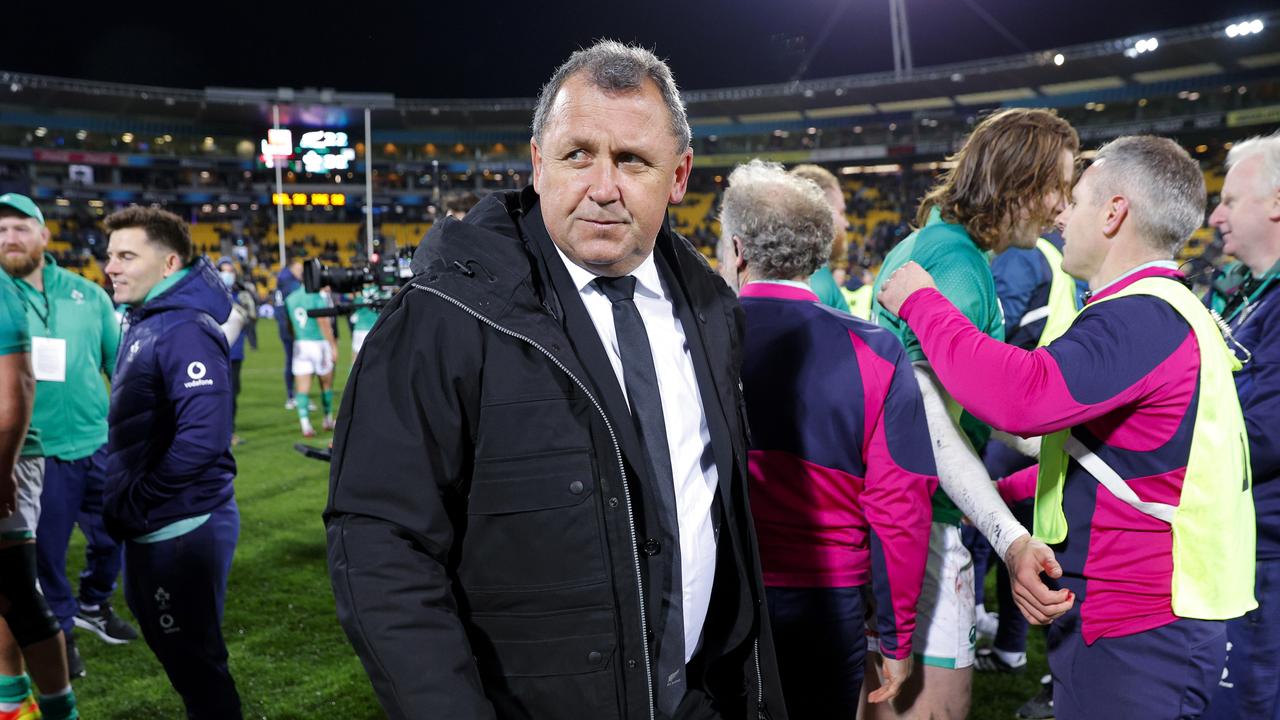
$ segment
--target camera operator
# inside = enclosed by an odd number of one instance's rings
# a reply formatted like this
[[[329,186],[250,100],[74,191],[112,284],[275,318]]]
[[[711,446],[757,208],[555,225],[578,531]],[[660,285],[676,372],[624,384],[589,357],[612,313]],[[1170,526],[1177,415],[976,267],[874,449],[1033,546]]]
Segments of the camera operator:
[[[354,362],[369,332],[377,321],[381,306],[392,297],[393,292],[387,288],[376,285],[368,285],[360,290],[359,297],[360,305],[355,308],[352,314],[352,362]]]

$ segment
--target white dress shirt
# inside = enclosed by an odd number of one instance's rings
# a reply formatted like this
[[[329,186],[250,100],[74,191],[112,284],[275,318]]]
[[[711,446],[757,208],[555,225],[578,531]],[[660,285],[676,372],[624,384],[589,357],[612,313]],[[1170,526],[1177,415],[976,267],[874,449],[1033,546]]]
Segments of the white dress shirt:
[[[712,591],[716,560],[716,538],[711,513],[718,482],[718,473],[710,443],[710,434],[685,332],[670,298],[671,290],[662,279],[652,253],[632,274],[637,280],[633,301],[645,326],[653,358],[662,403],[674,484],[679,532],[686,663],[698,649]],[[626,389],[611,302],[593,282],[598,276],[570,261],[557,246],[558,252],[595,326],[625,397]]]

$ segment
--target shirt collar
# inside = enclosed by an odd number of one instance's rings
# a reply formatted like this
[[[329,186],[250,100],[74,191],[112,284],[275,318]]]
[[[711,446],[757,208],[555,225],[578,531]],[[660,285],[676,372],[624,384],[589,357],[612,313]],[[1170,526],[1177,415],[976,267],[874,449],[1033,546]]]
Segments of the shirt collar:
[[[812,291],[808,283],[786,280],[752,280],[740,289],[740,297],[749,298],[754,297],[799,300],[818,302],[819,298]]]
[[[175,285],[187,275],[191,268],[188,266],[180,269],[164,279],[156,285],[149,291],[141,304],[144,304],[152,300]]]
[[[1177,271],[1179,266],[1176,262],[1165,260],[1159,260],[1146,263],[1135,267],[1090,293],[1091,297],[1095,298],[1132,276],[1147,270],[1154,269],[1161,269]]]
[[[629,274],[637,279],[636,293],[656,298],[664,297],[653,251],[645,259],[642,264]],[[599,276],[578,265],[568,258],[553,240],[552,244],[563,263],[579,293],[583,293],[589,291],[600,292],[593,282]]]

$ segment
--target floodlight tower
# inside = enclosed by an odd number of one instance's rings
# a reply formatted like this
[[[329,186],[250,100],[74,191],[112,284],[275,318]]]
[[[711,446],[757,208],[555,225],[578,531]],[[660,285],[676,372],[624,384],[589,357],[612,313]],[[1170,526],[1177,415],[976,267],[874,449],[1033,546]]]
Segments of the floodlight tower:
[[[913,64],[906,9],[904,0],[889,0],[891,32],[895,74],[900,76],[913,70]]]

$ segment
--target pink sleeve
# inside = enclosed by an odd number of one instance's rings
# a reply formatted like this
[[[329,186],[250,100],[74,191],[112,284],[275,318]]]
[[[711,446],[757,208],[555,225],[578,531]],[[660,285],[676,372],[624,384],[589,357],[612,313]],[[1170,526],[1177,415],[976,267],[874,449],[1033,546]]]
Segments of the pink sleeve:
[[[930,365],[952,397],[974,416],[993,427],[1026,437],[1045,434],[1077,425],[1102,415],[1130,401],[1142,389],[1137,384],[1096,404],[1081,404],[1073,398],[1055,358],[1045,347],[1029,351],[995,340],[979,330],[936,289],[923,289],[910,295],[900,309],[900,315],[917,336]],[[1074,324],[1053,346],[1074,344],[1072,336],[1077,329]],[[1091,352],[1079,352],[1074,355],[1089,362]]]
[[[928,432],[918,391],[910,375],[900,374],[890,391],[882,414],[876,421],[865,449],[867,473],[861,498],[865,516],[870,527],[870,548],[872,576],[881,654],[896,659],[907,657],[912,653],[911,641],[917,621],[917,607],[927,560],[932,513],[930,496],[937,484],[936,475],[926,475],[903,467],[894,458],[888,438],[889,434],[910,434],[919,438],[919,444],[928,452]]]
[[[1035,497],[1038,468],[1038,464],[1023,469],[997,481],[997,489],[1002,499],[1009,505]]]

